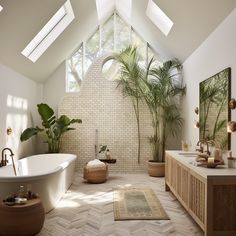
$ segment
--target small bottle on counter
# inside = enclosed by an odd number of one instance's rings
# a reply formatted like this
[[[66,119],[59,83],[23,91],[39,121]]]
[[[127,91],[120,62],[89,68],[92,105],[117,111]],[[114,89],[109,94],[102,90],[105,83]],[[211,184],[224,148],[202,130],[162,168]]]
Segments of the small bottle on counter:
[[[32,193],[31,188],[31,184],[28,184],[27,186],[27,190],[26,194],[27,200],[33,199],[32,198]]]
[[[182,147],[182,151],[189,151],[189,146],[187,142],[188,141],[182,141],[184,140],[181,141]]]
[[[235,160],[232,156],[232,152],[231,149],[228,153],[228,159],[227,157],[228,163],[228,168],[235,168]]]
[[[24,198],[25,192],[24,191],[24,187],[25,186],[21,185],[19,191],[19,198]]]
[[[106,156],[105,154],[106,158],[107,159],[111,159],[111,155],[109,149],[106,150]]]

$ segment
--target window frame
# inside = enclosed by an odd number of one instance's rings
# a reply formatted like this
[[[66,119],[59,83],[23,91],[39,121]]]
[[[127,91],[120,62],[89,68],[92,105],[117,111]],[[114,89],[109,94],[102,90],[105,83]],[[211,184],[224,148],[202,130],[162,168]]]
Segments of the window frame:
[[[135,33],[145,44],[145,66],[147,66],[149,62],[148,59],[148,52],[149,48],[153,53],[155,57],[156,54],[157,56],[158,61],[163,59],[161,59],[159,54],[155,52],[148,42],[141,37],[139,33],[129,24],[128,25],[127,21],[120,16],[117,11],[115,11],[93,31],[92,32],[89,37],[84,40],[67,58],[66,61],[66,84],[65,89],[66,87],[66,93],[71,93],[78,92],[81,90],[75,91],[71,91],[69,90],[68,71],[68,60],[73,57],[75,53],[77,53],[80,49],[82,46],[82,76],[81,80],[83,81],[89,68],[91,65],[88,67],[86,71],[85,70],[85,65],[86,49],[86,45],[89,39],[91,39],[98,30],[99,32],[99,50],[97,56],[94,60],[100,56],[101,56],[101,52],[106,53],[107,52],[102,52],[102,31],[103,27],[112,17],[113,15],[113,23],[114,27],[113,36],[113,49],[114,53],[116,50],[117,30],[117,16],[128,26],[129,30],[129,46],[132,42],[132,33]]]

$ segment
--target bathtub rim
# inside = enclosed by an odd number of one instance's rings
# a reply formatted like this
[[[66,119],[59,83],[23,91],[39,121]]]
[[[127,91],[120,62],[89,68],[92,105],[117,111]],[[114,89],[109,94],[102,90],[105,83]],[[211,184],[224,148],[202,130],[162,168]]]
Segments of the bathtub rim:
[[[47,155],[53,156],[60,155],[68,155],[69,158],[68,159],[63,161],[60,165],[50,171],[44,172],[40,174],[34,175],[13,176],[1,176],[0,174],[0,183],[11,182],[21,182],[27,180],[36,180],[45,178],[48,176],[58,172],[61,172],[68,167],[71,162],[76,161],[77,157],[77,155],[76,154],[66,153],[50,153],[46,154],[40,154],[28,156],[21,159],[19,161],[26,158],[30,157],[34,157],[38,156]],[[9,169],[10,168],[12,167],[12,171],[13,171],[13,167],[12,165],[8,165]]]

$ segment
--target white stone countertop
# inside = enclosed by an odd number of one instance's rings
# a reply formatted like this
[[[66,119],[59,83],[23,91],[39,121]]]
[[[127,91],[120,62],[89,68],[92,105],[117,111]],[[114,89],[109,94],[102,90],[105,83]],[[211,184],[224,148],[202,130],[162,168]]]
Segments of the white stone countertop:
[[[183,164],[187,167],[200,175],[205,178],[209,178],[212,176],[217,177],[215,176],[224,177],[222,176],[236,177],[236,168],[228,168],[228,166],[226,165],[219,165],[215,167],[217,168],[208,168],[195,165],[197,164],[195,160],[196,156],[197,156],[197,152],[193,152],[189,151],[190,152],[186,152],[179,150],[171,151],[167,150],[166,153],[178,161]]]

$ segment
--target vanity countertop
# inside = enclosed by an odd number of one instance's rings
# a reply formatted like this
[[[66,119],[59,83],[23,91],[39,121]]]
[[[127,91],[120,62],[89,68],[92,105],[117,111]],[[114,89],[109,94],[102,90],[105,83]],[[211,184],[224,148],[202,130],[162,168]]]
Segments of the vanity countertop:
[[[166,153],[186,166],[190,169],[191,169],[195,172],[196,172],[200,175],[205,178],[209,178],[212,176],[216,177],[217,176],[223,176],[236,177],[236,168],[228,168],[228,166],[226,165],[219,165],[215,168],[209,168],[198,166],[196,166],[195,157],[196,159],[197,153],[198,152],[184,152],[180,150],[171,151],[167,150]]]

